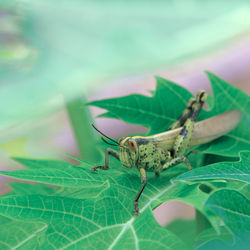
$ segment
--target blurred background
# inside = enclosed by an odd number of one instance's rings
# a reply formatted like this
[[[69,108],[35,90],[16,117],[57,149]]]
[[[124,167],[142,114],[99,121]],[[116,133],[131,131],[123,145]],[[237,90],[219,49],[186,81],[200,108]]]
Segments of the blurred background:
[[[83,139],[90,133],[89,125],[94,117],[104,111],[92,108],[88,110],[83,104],[88,101],[119,96],[134,93],[149,94],[148,90],[153,90],[155,86],[154,76],[157,75],[179,83],[194,93],[199,89],[204,89],[210,92],[210,86],[204,70],[209,70],[250,94],[250,2],[245,0],[156,0],[152,1],[128,0],[66,0],[57,1],[53,0],[0,0],[0,7],[0,166],[2,171],[20,168],[9,157],[14,156],[41,158],[57,158],[66,159],[65,154],[69,154],[88,157],[88,147]],[[117,137],[125,134],[147,131],[143,127],[131,125],[109,119],[99,118],[94,121],[100,129],[110,136]],[[193,208],[176,205],[174,202],[174,207],[179,206],[180,212],[184,216],[194,216]],[[1,193],[6,191],[5,179],[1,178]],[[82,127],[75,125],[79,111],[83,114],[79,119]],[[82,142],[76,141],[73,131],[77,132]],[[163,224],[168,222],[169,218],[158,219]],[[157,216],[162,218],[162,214],[157,212]]]

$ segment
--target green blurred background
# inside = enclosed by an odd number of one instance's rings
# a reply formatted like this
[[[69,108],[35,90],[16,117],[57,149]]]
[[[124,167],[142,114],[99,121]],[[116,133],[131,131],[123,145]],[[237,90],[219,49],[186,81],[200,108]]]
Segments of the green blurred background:
[[[79,117],[83,130],[90,132],[88,127],[91,116],[82,104],[86,101],[136,92],[145,93],[150,89],[154,89],[154,75],[159,75],[178,82],[194,92],[201,88],[210,89],[203,70],[209,70],[234,83],[238,83],[242,89],[246,90],[249,79],[250,53],[249,49],[250,11],[250,1],[235,0],[182,0],[128,1],[94,0],[63,0],[59,1],[51,0],[1,0],[0,5],[0,115],[0,136],[2,164],[6,166],[9,155],[37,157],[63,157],[63,153],[79,154],[71,128],[71,123],[79,113],[69,114],[71,122],[68,118],[68,111],[65,106],[77,100],[81,107],[77,112],[83,111],[85,117]],[[113,136],[136,131],[144,131],[139,127],[126,125],[106,119],[98,119],[97,125]],[[99,110],[92,110],[92,116],[98,115]]]

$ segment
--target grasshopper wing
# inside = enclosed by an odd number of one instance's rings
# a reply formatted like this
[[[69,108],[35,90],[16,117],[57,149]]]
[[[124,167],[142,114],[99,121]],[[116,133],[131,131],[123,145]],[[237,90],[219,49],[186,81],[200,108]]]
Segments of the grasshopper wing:
[[[216,116],[210,118],[202,121],[195,124],[190,144],[190,147],[200,144],[203,144],[209,142],[222,136],[228,133],[234,129],[238,124],[240,121],[242,116],[239,110],[232,110]]]
[[[192,147],[196,145],[207,143],[222,136],[226,134],[235,128],[241,119],[241,113],[237,110],[232,110],[216,116],[207,119],[199,122],[195,123],[193,132],[189,147]],[[157,134],[151,137],[156,141],[157,147],[161,148],[165,150],[171,150],[175,141],[176,137],[180,134],[182,127],[177,129]]]

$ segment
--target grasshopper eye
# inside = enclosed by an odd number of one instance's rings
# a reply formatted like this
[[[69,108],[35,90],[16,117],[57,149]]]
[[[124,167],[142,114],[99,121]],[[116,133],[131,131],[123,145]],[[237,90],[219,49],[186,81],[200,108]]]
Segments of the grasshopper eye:
[[[136,142],[134,140],[130,139],[129,141],[128,139],[128,148],[129,148],[131,152],[135,152],[136,150],[136,146],[137,148]]]

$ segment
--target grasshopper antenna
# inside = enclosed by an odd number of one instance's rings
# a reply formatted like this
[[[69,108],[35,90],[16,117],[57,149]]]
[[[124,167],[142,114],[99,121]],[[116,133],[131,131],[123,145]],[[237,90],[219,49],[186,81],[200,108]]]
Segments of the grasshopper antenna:
[[[102,137],[101,138],[105,143],[110,145],[117,146],[124,148],[127,148],[123,146],[118,143],[117,145],[115,144],[113,144],[107,141]]]
[[[119,146],[116,144],[114,144],[107,141],[102,137],[100,138],[107,144],[115,146]]]
[[[93,128],[98,132],[113,142],[117,144],[114,146],[118,146],[120,144],[118,142],[111,138],[107,136],[95,127],[94,124],[92,124]],[[109,143],[105,140],[104,139],[104,138],[101,139],[107,143],[108,144],[113,145],[115,144],[111,144]]]

